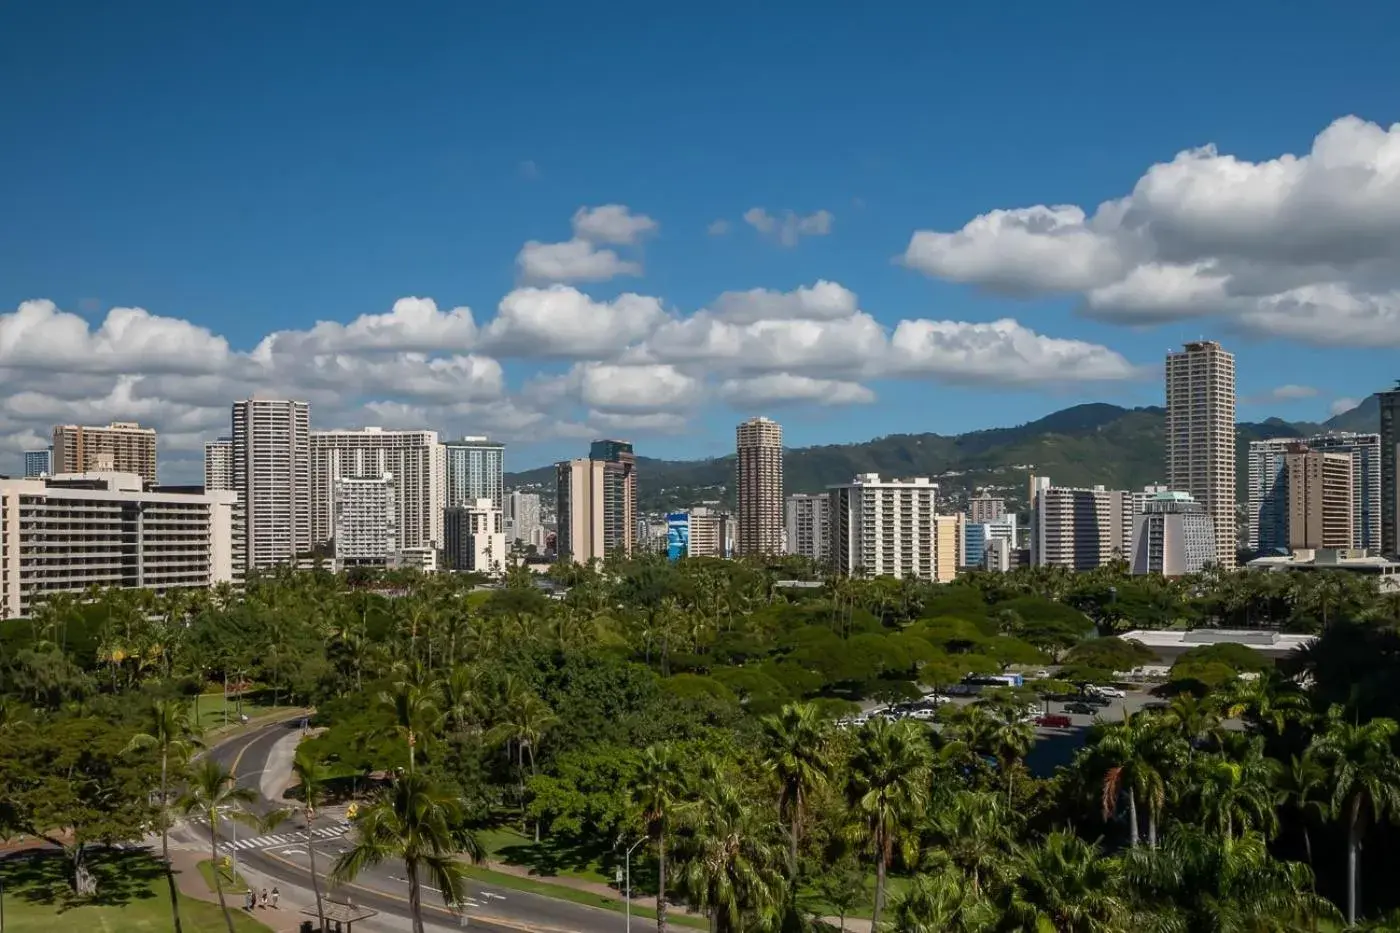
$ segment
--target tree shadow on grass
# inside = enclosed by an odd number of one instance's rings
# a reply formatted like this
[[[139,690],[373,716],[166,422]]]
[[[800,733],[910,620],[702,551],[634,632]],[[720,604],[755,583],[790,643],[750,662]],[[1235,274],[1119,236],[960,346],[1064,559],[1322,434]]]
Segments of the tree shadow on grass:
[[[29,903],[53,907],[60,913],[80,906],[104,906],[119,907],[156,896],[151,886],[164,874],[159,860],[143,850],[98,849],[87,852],[87,864],[96,881],[96,893],[90,897],[80,897],[72,890],[70,866],[58,850],[29,851],[0,858],[0,874],[6,895]]]

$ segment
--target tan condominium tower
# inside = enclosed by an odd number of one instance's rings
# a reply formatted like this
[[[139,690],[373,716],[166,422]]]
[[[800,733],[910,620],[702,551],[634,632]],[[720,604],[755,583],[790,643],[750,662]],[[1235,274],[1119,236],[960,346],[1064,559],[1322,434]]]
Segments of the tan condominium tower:
[[[765,417],[756,417],[745,421],[737,427],[736,462],[737,532],[736,547],[740,555],[777,555],[783,552],[782,540],[784,525],[784,499],[782,429],[778,423]]]
[[[1236,386],[1234,357],[1215,341],[1187,342],[1182,350],[1169,352],[1166,361],[1166,479],[1169,490],[1189,493],[1212,519],[1215,527],[1217,563],[1226,569],[1235,567],[1238,536],[1236,510]]]
[[[157,435],[156,430],[128,422],[114,422],[105,427],[70,425],[55,425],[52,435],[52,472],[58,474],[86,473],[98,471],[132,473],[140,476],[145,483],[155,484],[157,480]]]

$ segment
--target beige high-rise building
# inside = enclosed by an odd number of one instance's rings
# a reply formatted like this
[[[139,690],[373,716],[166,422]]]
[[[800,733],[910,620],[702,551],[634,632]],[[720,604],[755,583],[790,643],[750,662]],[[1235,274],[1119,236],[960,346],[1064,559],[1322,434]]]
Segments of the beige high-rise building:
[[[1226,569],[1235,567],[1238,538],[1236,508],[1236,385],[1234,357],[1215,341],[1188,342],[1181,351],[1169,352],[1166,361],[1166,485],[1170,490],[1189,493],[1205,510],[1215,525],[1218,564]]]
[[[994,497],[985,492],[979,496],[970,499],[967,513],[969,522],[975,524],[995,522],[1002,518],[1006,513],[1006,505],[1004,497]]]
[[[418,430],[401,431],[367,427],[357,430],[312,431],[310,435],[312,528],[312,545],[320,545],[333,538],[335,521],[335,486],[339,480],[349,478],[378,478],[387,473],[392,475],[396,504],[396,539],[398,548],[441,548],[444,540],[443,514],[446,503],[446,454],[436,431]]]
[[[1303,444],[1291,446],[1284,458],[1284,472],[1286,476],[1288,545],[1290,549],[1351,548],[1353,540],[1353,458],[1347,454],[1310,450]]]
[[[232,404],[232,440],[234,487],[244,508],[244,550],[248,567],[261,569],[289,563],[312,550],[310,425],[309,402],[288,400],[252,399]]]
[[[113,422],[106,427],[70,425],[58,425],[53,428],[52,472],[68,474],[100,471],[138,474],[148,485],[157,483],[157,432],[151,428],[143,428],[133,422]]]
[[[1059,566],[1078,571],[1092,570],[1118,559],[1125,559],[1130,555],[1135,515],[1133,494],[1125,490],[1108,490],[1101,486],[1090,488],[1073,488],[1048,485],[1048,478],[1040,478],[1045,481],[1037,487],[1032,505],[1031,561],[1034,566]]]
[[[765,417],[755,417],[740,423],[736,433],[736,463],[737,551],[741,556],[781,554],[784,521],[782,428],[778,423]]]
[[[586,565],[589,561],[632,555],[636,540],[636,480],[635,457],[630,444],[617,441],[597,441],[591,447],[592,457],[561,462],[556,465],[557,485],[556,489],[557,551],[559,558]]]
[[[911,577],[946,582],[955,578],[962,549],[963,515],[936,515],[937,485],[924,476],[905,480],[882,480],[878,474],[862,474],[848,484],[829,488],[830,559],[834,572],[851,575]]]

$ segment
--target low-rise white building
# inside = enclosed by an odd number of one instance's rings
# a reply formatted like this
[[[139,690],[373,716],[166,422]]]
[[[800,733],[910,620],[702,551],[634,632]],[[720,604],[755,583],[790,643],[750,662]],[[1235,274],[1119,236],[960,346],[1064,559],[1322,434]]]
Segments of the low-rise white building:
[[[179,588],[203,588],[234,580],[233,533],[234,493],[157,487],[146,490],[139,474],[105,472],[0,480],[0,610],[5,618],[27,617],[49,593],[80,592],[92,586],[164,591]]]

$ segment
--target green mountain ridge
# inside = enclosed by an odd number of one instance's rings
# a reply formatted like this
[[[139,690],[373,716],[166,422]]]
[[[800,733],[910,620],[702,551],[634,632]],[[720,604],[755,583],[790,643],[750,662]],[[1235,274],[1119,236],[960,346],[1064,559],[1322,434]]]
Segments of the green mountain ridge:
[[[1023,500],[1029,473],[1050,476],[1057,485],[1137,489],[1163,480],[1165,409],[1158,407],[1125,408],[1107,403],[1091,403],[1070,407],[1019,426],[980,430],[958,435],[928,433],[891,435],[857,443],[787,449],[784,458],[786,493],[817,492],[862,473],[879,473],[887,477],[930,476],[948,491],[1001,486],[1013,500]],[[639,497],[642,510],[682,507],[710,500],[726,501],[734,473],[734,454],[684,462],[638,457]],[[1242,422],[1237,425],[1241,480],[1248,443],[1259,439],[1306,436],[1327,431],[1377,431],[1379,419],[1377,398],[1373,395],[1354,408],[1320,424],[1271,418],[1261,422]],[[556,484],[553,466],[505,475],[507,487],[537,486],[550,493]]]

